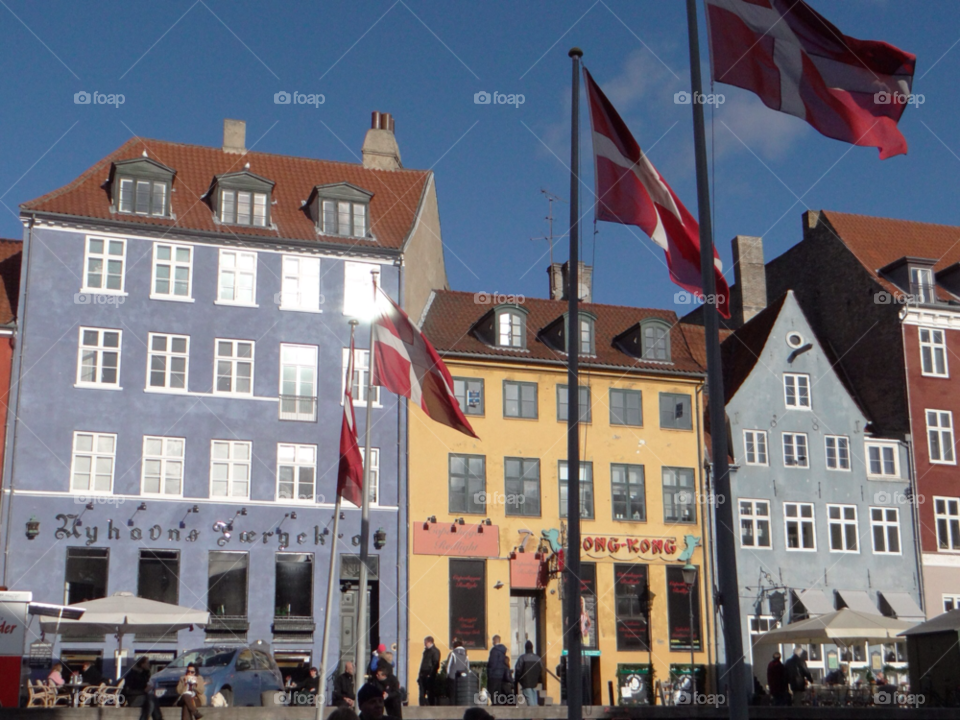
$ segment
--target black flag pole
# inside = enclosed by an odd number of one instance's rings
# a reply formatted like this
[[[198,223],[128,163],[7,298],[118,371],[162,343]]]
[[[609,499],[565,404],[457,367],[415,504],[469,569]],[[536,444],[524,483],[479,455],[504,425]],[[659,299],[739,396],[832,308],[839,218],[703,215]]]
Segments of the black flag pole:
[[[705,299],[703,310],[708,369],[709,413],[711,433],[711,450],[715,497],[728,501],[715,503],[717,572],[727,668],[716,692],[726,695],[730,720],[746,720],[748,716],[747,691],[745,683],[734,535],[725,415],[725,401],[719,339],[719,317],[716,296],[713,237],[709,195],[708,170],[702,98],[702,85],[696,4],[696,0],[686,0],[688,25],[692,102],[694,129],[702,282]]]

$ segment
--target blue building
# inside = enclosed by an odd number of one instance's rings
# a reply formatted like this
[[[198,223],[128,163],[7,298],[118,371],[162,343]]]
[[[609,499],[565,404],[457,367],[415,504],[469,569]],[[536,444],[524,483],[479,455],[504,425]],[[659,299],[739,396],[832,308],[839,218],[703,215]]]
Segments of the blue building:
[[[325,611],[333,612],[331,658],[352,659],[359,578],[359,509],[346,507],[339,541],[331,536],[350,319],[357,319],[357,421],[364,433],[372,270],[379,270],[381,286],[416,320],[433,288],[446,288],[434,174],[402,167],[390,116],[377,114],[363,144],[363,163],[349,164],[247,151],[243,122],[226,120],[222,149],[134,138],[67,185],[21,207],[25,227],[19,314],[4,472],[2,585],[33,592],[36,602],[76,603],[125,591],[152,599],[210,609],[212,625],[161,637],[128,636],[123,642],[129,658],[145,653],[162,662],[182,650],[214,643],[270,642],[282,667],[318,665]],[[397,658],[406,657],[405,559],[406,407],[398,398],[375,388],[372,428],[371,531],[384,530],[371,552],[370,597],[372,643],[398,644]],[[111,665],[116,639],[93,636],[82,641],[57,643],[53,655],[68,658],[104,656]],[[334,607],[325,608],[330,552],[336,541],[341,551],[340,584]]]

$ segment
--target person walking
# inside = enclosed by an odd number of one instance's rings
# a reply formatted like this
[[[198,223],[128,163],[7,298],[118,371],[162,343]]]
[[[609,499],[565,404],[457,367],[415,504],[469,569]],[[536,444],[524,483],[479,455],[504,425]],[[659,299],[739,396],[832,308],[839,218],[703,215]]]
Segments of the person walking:
[[[786,706],[790,704],[790,699],[788,687],[787,671],[784,665],[781,661],[781,653],[775,652],[773,658],[767,668],[767,684],[775,706]]]
[[[507,649],[501,642],[500,635],[494,635],[487,665],[487,687],[491,697],[492,705],[509,705],[508,697],[509,689],[509,661],[507,655]]]
[[[543,681],[544,667],[541,659],[538,655],[534,654],[532,641],[526,640],[524,649],[525,653],[517,659],[514,675],[516,683],[528,706],[537,706],[539,703],[538,699],[537,688]]]
[[[467,653],[461,642],[458,638],[454,638],[452,642],[452,650],[449,656],[446,664],[447,682],[447,696],[451,705],[457,705],[457,683],[458,679],[465,676],[470,672],[470,668]]]
[[[187,667],[185,673],[178,682],[176,690],[179,696],[178,701],[182,706],[181,720],[199,720],[204,716],[196,709],[205,704],[205,682],[198,672],[197,666],[191,663]]]
[[[355,671],[354,664],[350,661],[344,662],[344,671],[335,677],[332,704],[337,707],[346,707],[351,709],[355,709],[355,679],[354,675]]]
[[[805,691],[808,683],[812,683],[813,679],[804,659],[803,658],[803,650],[801,646],[797,645],[794,649],[794,654],[784,663],[788,684],[793,695],[791,699],[792,704],[798,704],[802,695]]]
[[[436,688],[441,657],[439,649],[435,646],[433,636],[427,636],[424,640],[424,650],[418,675],[419,695],[419,706],[433,705],[437,704],[437,692]]]

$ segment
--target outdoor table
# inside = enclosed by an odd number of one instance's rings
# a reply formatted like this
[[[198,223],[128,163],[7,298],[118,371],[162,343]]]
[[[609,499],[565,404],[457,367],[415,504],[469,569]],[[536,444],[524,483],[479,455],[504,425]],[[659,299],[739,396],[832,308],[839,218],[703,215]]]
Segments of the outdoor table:
[[[64,687],[68,688],[71,696],[71,706],[75,707],[79,707],[79,697],[81,690],[86,686],[81,676],[77,675],[73,675],[65,682]]]

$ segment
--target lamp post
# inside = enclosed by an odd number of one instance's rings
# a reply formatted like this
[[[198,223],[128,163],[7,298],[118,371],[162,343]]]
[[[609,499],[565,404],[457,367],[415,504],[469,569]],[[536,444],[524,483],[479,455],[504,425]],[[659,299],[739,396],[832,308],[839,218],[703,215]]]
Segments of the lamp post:
[[[689,561],[682,569],[683,580],[687,588],[688,596],[689,618],[690,667],[691,687],[692,691],[691,704],[696,704],[697,690],[694,660],[694,622],[693,599],[693,591],[697,578],[697,568]]]

